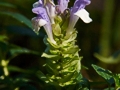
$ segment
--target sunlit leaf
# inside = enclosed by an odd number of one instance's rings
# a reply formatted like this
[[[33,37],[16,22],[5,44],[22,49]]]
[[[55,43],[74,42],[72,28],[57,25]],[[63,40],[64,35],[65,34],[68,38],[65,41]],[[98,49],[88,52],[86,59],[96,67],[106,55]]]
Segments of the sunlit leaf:
[[[115,86],[120,88],[120,75],[119,77],[120,74],[117,74],[113,76],[115,81]]]
[[[14,18],[20,22],[25,24],[26,25],[30,28],[32,29],[32,25],[30,20],[23,15],[19,13],[11,12],[0,12],[0,14],[8,15]]]
[[[112,72],[108,70],[102,68],[96,65],[91,64],[93,65],[92,66],[98,74],[106,80],[110,85],[114,83],[114,80],[112,76]]]

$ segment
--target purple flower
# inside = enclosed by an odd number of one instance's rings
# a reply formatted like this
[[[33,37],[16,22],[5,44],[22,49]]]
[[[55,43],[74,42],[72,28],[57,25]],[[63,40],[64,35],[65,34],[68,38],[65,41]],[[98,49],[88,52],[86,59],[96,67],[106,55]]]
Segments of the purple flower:
[[[62,13],[63,13],[66,8],[67,10],[68,6],[69,0],[58,0],[58,8],[61,14]]]
[[[80,10],[85,8],[85,6],[90,4],[92,2],[89,0],[76,0],[72,9],[72,12],[75,13]]]
[[[80,18],[84,21],[82,22],[89,23],[93,20],[89,17],[89,13],[84,9],[86,5],[89,5],[90,4],[90,0],[76,0],[73,7],[71,9],[70,18],[70,22],[67,30],[67,34],[69,34],[73,32],[74,31],[72,31],[75,25],[79,18]]]
[[[37,14],[37,17],[34,17],[32,20],[34,31],[38,32],[41,26],[43,26],[44,27],[49,39],[55,44],[55,42],[53,38],[52,29],[52,24],[55,24],[54,19],[56,17],[57,13],[64,13],[64,12],[68,7],[69,0],[58,0],[58,4],[57,6],[55,5],[53,0],[39,0],[39,1],[33,4],[33,10],[32,8],[33,13]],[[86,5],[90,4],[90,0],[76,0],[73,7],[71,8],[70,13],[70,19],[69,24],[67,30],[66,29],[67,34],[71,34],[73,31],[73,29],[75,25],[79,18],[80,18],[86,23],[88,23],[92,21],[93,20],[89,17],[89,13],[84,9]]]
[[[53,0],[47,0],[49,1],[45,3],[45,6],[49,17],[52,24],[55,24],[54,19],[56,15],[55,10],[55,6],[53,2]]]
[[[48,36],[48,37],[51,41],[51,42],[55,44],[57,42],[54,41],[52,31],[51,22],[46,9],[43,3],[43,0],[38,0],[40,1],[33,4],[33,10],[32,8],[33,13],[37,14],[37,17],[35,17],[32,19],[32,23],[33,25],[34,31],[38,32],[41,26],[43,26]]]

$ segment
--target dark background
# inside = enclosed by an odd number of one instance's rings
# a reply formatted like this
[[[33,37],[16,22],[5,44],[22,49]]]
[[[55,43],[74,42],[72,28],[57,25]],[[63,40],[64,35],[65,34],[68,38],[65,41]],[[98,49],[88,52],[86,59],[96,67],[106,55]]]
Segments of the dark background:
[[[77,43],[82,51],[79,52],[81,57],[83,55],[82,64],[86,67],[90,69],[82,69],[83,76],[87,78],[91,81],[101,81],[102,79],[97,75],[93,69],[92,70],[91,64],[95,64],[107,69],[111,70],[114,73],[120,73],[120,66],[119,68],[120,62],[120,58],[119,54],[120,46],[120,8],[119,3],[120,5],[120,0],[91,0],[91,4],[86,7],[86,9],[90,14],[91,19],[92,18],[93,22],[86,24],[79,19],[75,27],[78,30]],[[15,57],[11,59],[8,65],[9,66],[14,66],[19,68],[23,70],[29,70],[33,71],[40,70],[45,73],[46,72],[43,66],[42,66],[45,62],[45,58],[41,58],[41,55],[44,51],[46,47],[44,43],[43,44],[43,40],[45,33],[43,28],[42,27],[40,31],[38,36],[29,28],[32,26],[26,25],[27,21],[23,22],[22,18],[13,13],[17,13],[22,15],[28,19],[28,22],[32,18],[36,16],[36,15],[32,13],[31,8],[32,10],[32,4],[38,0],[0,0],[0,3],[2,2],[3,3],[4,1],[4,5],[0,4],[0,36],[5,36],[6,38],[0,40],[1,44],[0,45],[1,52],[0,53],[0,58],[1,60],[6,59],[4,60],[9,60],[10,55],[12,55],[8,48],[6,52],[6,47],[8,47],[12,44],[13,44],[31,51],[28,53],[26,53],[23,51],[18,53],[18,51]],[[9,69],[11,70],[9,76],[10,78],[14,78],[24,76],[26,76],[30,78],[35,81],[36,79],[32,74],[24,73],[24,71],[14,70]],[[107,60],[108,62],[103,62],[94,56],[95,53],[97,53]],[[75,0],[70,0],[69,7],[73,6],[74,1]],[[39,88],[39,85],[35,83],[37,82],[32,83],[32,85]],[[113,63],[109,63],[109,59],[111,60],[110,58],[112,58]],[[5,5],[5,3],[8,3],[13,5],[14,6]],[[31,53],[32,50],[40,54]],[[115,60],[118,60],[118,63],[114,63]],[[7,46],[6,44],[7,41]]]

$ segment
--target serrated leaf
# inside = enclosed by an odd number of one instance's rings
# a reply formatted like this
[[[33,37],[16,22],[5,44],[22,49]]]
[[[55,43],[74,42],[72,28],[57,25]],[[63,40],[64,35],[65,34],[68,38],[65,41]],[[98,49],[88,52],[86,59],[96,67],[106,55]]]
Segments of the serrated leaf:
[[[112,76],[112,72],[108,70],[102,68],[96,65],[92,64],[92,66],[99,75],[107,81],[110,85],[114,83],[114,80]]]
[[[30,28],[32,29],[32,24],[30,20],[23,15],[19,13],[11,12],[0,12],[0,14],[8,15],[14,18],[20,22],[25,24],[26,25]]]
[[[120,87],[120,78],[119,74],[117,74],[113,76],[115,81],[115,84],[116,88]]]

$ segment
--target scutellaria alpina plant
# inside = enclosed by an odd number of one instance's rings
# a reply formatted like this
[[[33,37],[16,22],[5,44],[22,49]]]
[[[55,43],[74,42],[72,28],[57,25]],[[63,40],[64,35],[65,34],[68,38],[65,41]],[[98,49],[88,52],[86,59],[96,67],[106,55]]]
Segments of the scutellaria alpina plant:
[[[41,79],[45,81],[48,84],[52,85],[56,87],[65,87],[78,84],[79,82],[80,84],[81,77],[82,77],[80,72],[81,68],[81,64],[80,62],[82,58],[78,53],[80,50],[78,46],[76,45],[75,44],[76,40],[75,40],[77,36],[77,32],[75,28],[74,27],[77,22],[79,18],[83,20],[82,21],[86,23],[89,23],[93,20],[89,17],[89,13],[85,10],[85,6],[90,4],[91,1],[89,0],[75,0],[73,7],[69,8],[68,7],[69,0],[57,0],[57,4],[56,6],[53,0],[39,0],[33,4],[33,7],[32,12],[38,15],[32,19],[32,22],[34,30],[37,34],[39,31],[41,26],[42,27],[43,26],[47,34],[44,39],[44,43],[45,43],[47,47],[45,51],[41,56],[46,58],[46,63],[44,66],[46,67],[47,73],[46,75],[40,73],[37,75],[41,74]],[[65,89],[68,90],[73,90],[71,89]]]

